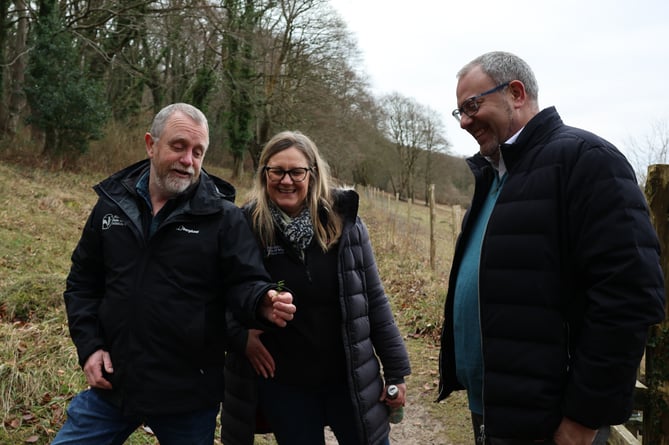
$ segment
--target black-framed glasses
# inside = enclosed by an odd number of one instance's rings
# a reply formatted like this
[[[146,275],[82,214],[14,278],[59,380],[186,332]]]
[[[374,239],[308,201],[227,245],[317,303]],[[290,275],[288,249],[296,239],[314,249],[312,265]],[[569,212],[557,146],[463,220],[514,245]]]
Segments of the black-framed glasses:
[[[485,96],[496,92],[501,90],[509,85],[510,81],[498,85],[493,88],[478,95],[469,98],[463,102],[463,104],[452,112],[453,116],[459,123],[463,114],[464,114],[471,118],[478,112],[480,104],[480,99]]]
[[[265,166],[264,171],[267,175],[268,179],[272,182],[281,182],[287,173],[293,182],[301,182],[305,180],[309,172],[312,171],[312,168],[306,168],[302,167],[285,170],[279,167],[273,167]]]

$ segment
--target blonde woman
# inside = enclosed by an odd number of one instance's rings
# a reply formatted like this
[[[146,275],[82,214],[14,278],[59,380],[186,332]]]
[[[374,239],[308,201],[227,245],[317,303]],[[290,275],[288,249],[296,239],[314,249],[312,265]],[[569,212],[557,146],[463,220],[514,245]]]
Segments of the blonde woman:
[[[275,135],[262,150],[251,199],[245,206],[245,211],[264,254],[265,266],[272,277],[292,292],[297,310],[294,318],[285,329],[267,332],[239,329],[232,333],[237,350],[230,354],[232,367],[238,365],[236,372],[229,372],[228,389],[222,415],[222,438],[224,444],[251,444],[256,417],[240,421],[240,413],[261,413],[280,445],[323,444],[325,425],[332,429],[340,445],[388,444],[389,425],[388,418],[389,408],[404,405],[406,388],[403,378],[411,372],[408,355],[378,273],[367,230],[358,215],[358,194],[354,191],[333,188],[328,166],[311,140],[300,132],[287,132]],[[241,383],[240,370],[252,370],[257,377],[252,388]],[[401,389],[395,400],[385,398],[385,388],[394,383]],[[257,406],[249,406],[255,398],[257,394]]]

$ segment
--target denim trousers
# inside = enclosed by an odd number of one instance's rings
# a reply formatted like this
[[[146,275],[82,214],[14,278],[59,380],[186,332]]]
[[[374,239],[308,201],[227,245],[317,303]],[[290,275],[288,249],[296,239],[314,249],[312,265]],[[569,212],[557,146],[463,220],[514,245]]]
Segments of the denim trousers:
[[[502,439],[487,437],[484,445],[555,445],[552,440],[539,441],[507,439]],[[599,429],[591,445],[606,445],[610,432],[610,426],[606,426]],[[482,416],[479,415],[472,412],[471,415],[475,439],[475,444],[480,444],[480,427],[482,423]]]
[[[124,416],[119,408],[112,404],[94,390],[89,389],[78,394],[70,403],[67,409],[67,420],[56,436],[51,445],[121,445],[140,426],[144,424],[150,427],[161,445],[213,445],[214,437],[219,406],[193,412],[170,415],[148,416],[144,417],[130,416]]]
[[[260,379],[259,384],[259,403],[265,417],[270,425],[279,445],[319,445],[325,443],[324,432],[325,426],[329,426],[332,430],[340,445],[359,445],[364,444],[359,437],[349,386],[343,384],[326,386],[314,389],[278,384],[272,380]],[[390,445],[387,436],[380,445]]]

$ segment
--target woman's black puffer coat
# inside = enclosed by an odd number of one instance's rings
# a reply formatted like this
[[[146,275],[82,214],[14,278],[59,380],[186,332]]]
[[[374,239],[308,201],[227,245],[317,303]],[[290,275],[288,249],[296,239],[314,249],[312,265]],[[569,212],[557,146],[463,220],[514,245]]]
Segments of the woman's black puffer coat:
[[[364,444],[376,445],[389,433],[388,412],[385,404],[378,401],[384,387],[384,379],[401,379],[410,374],[410,363],[402,337],[393,317],[390,305],[379,276],[366,226],[357,215],[358,205],[358,194],[352,190],[340,190],[335,192],[336,211],[344,218],[344,228],[338,247],[338,270],[343,341],[346,359],[346,372],[352,400],[356,409],[359,430]],[[230,344],[232,348],[228,355],[226,366],[226,392],[222,415],[222,440],[225,445],[252,445],[255,422],[255,374],[245,357],[246,331],[237,326],[236,332],[230,333]],[[299,295],[296,295],[296,304],[299,312]],[[384,369],[382,379],[380,363]]]

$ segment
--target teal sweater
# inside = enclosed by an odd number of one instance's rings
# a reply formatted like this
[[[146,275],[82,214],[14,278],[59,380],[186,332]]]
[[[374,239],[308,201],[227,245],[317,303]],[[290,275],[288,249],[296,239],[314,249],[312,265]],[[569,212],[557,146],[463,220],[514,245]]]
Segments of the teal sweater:
[[[456,371],[458,380],[467,390],[470,410],[478,415],[483,415],[483,364],[479,312],[479,265],[482,241],[486,230],[487,224],[507,175],[505,174],[501,179],[496,175],[482,208],[478,219],[474,224],[470,238],[467,243],[459,269],[455,286],[454,315],[454,328]]]

